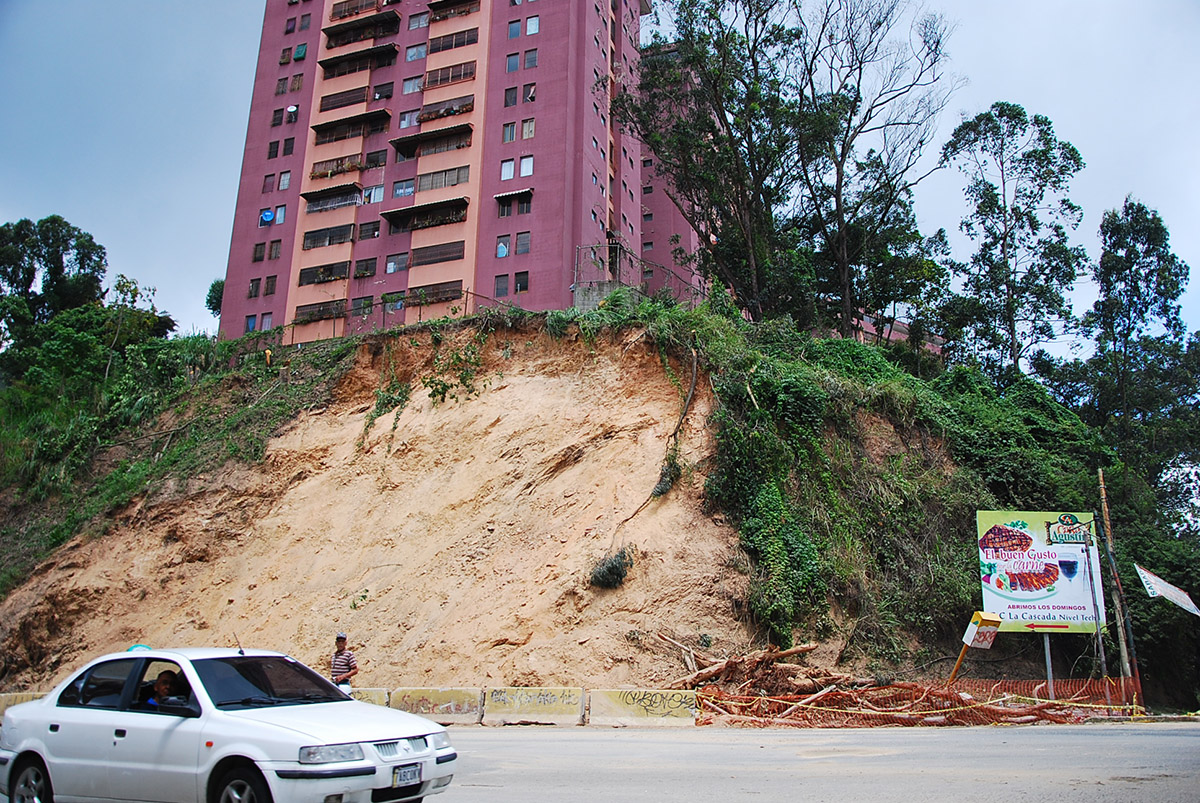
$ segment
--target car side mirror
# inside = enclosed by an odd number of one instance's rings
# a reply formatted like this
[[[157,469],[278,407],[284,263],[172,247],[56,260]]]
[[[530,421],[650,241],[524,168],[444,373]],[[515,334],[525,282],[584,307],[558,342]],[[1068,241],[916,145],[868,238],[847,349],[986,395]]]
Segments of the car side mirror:
[[[168,696],[159,704],[158,709],[161,713],[188,718],[198,718],[201,714],[201,710],[198,702],[187,697],[179,696]]]

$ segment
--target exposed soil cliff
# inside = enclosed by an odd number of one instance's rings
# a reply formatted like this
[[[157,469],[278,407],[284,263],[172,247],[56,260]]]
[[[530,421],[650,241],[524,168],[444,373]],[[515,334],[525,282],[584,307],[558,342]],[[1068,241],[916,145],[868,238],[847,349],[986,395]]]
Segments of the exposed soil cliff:
[[[361,665],[360,686],[549,684],[653,686],[688,672],[677,651],[652,636],[660,631],[687,643],[711,643],[710,653],[739,653],[749,648],[753,635],[739,615],[748,577],[735,531],[702,509],[702,489],[713,446],[706,424],[712,400],[703,378],[680,429],[681,481],[622,525],[650,497],[687,396],[691,365],[664,364],[635,332],[620,342],[558,342],[541,333],[514,333],[489,339],[473,381],[479,394],[435,404],[419,382],[433,363],[428,334],[365,345],[329,407],[304,414],[274,439],[261,466],[233,465],[174,487],[158,487],[126,508],[105,537],[71,540],[0,604],[4,689],[46,688],[85,658],[141,643],[164,646],[241,644],[282,650],[323,668],[337,630],[347,630]],[[595,561],[624,544],[636,555],[623,588],[603,591],[588,584]],[[393,376],[414,385],[408,404],[365,425],[375,406],[375,390]],[[471,337],[462,331],[441,344],[442,353]]]

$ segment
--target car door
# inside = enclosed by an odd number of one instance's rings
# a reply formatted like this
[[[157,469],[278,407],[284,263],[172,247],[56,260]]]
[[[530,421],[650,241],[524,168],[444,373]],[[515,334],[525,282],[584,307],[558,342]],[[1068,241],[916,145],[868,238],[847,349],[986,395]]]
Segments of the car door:
[[[171,673],[174,678],[170,692],[174,702],[195,702],[195,697],[181,667],[172,661],[147,660],[139,673],[138,690],[126,709],[114,713],[114,736],[108,769],[108,785],[113,798],[125,801],[153,801],[157,803],[195,803],[198,799],[197,763],[200,750],[202,719],[194,716],[182,716],[174,706],[164,712],[157,703],[149,701],[145,692],[164,673]]]
[[[107,799],[112,797],[108,784],[108,768],[109,754],[114,742],[114,718],[121,706],[135,669],[140,662],[135,657],[104,662],[87,668],[61,692],[43,738],[47,768],[57,797],[65,799]]]

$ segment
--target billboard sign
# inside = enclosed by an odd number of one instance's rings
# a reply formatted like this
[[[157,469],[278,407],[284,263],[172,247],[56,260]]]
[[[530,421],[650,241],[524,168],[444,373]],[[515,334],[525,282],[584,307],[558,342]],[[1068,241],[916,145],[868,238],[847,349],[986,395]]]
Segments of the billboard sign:
[[[1093,545],[1094,514],[1067,512],[977,511],[977,530],[983,603],[983,610],[1001,617],[1000,631],[1042,633],[1090,633],[1095,631],[1098,612],[1101,629],[1106,623],[1098,551]]]

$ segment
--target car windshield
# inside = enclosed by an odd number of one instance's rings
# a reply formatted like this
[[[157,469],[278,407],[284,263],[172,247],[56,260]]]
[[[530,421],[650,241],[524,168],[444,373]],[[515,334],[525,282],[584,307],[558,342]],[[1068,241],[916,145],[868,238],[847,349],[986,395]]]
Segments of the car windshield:
[[[291,658],[282,656],[233,656],[226,658],[195,660],[193,665],[215,705],[220,709],[231,710],[271,706],[334,702],[352,699],[308,667]]]

